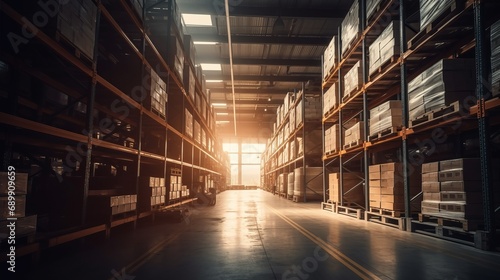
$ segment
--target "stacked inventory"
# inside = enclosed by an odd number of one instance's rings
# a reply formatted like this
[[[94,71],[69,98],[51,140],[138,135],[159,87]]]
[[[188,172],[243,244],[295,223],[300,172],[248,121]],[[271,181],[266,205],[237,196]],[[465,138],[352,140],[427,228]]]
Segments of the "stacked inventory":
[[[13,171],[8,172],[0,172],[0,233],[0,241],[8,237],[10,233],[7,226],[10,222],[6,219],[13,218],[17,218],[16,222],[16,236],[21,237],[19,236],[36,233],[37,215],[26,216],[26,198],[28,182],[28,174],[24,173],[20,173]]]
[[[149,185],[151,193],[150,200],[150,205],[153,206],[157,205],[161,205],[165,203],[166,188],[165,183],[165,178],[150,177],[150,181]]]
[[[150,91],[151,99],[151,109],[160,114],[164,118],[166,111],[165,111],[167,99],[166,84],[156,73],[156,72],[151,69],[150,71],[151,79],[151,87]]]
[[[292,133],[294,132],[297,125],[296,122],[296,112],[295,107],[291,106],[290,108],[289,115],[289,122],[290,132]]]
[[[290,172],[289,174],[288,172],[287,189],[287,196],[292,197],[294,193],[294,181],[295,177],[294,176],[294,172]]]
[[[420,0],[420,29],[423,30],[427,27],[427,25],[431,23],[435,20],[447,9],[456,1],[450,0],[443,0],[439,1],[431,0]]]
[[[181,197],[182,187],[182,177],[180,176],[180,172],[175,173],[175,172],[170,175],[170,185],[169,200],[179,199]]]
[[[193,116],[188,109],[185,109],[185,134],[190,137],[193,137]]]
[[[288,174],[282,173],[284,174],[279,174],[278,179],[278,184],[277,182],[278,187],[277,187],[279,194],[286,194],[287,192],[288,185],[287,181],[288,177]]]
[[[491,32],[490,36],[491,44],[491,62],[492,84],[492,95],[495,96],[500,94],[500,20],[491,26]]]
[[[295,176],[294,181],[294,191],[293,195],[303,201],[305,196],[306,200],[323,200],[323,179],[322,177],[323,171],[321,167],[306,167],[304,168],[296,168],[294,171]],[[305,171],[305,176],[303,175]]]
[[[349,97],[352,93],[354,93],[362,87],[363,81],[362,68],[359,60],[346,74],[344,77],[344,91],[343,96],[345,102],[345,98]]]
[[[339,103],[337,99],[336,85],[334,84],[326,91],[323,97],[323,114],[324,116],[328,114],[330,112],[338,107]]]
[[[325,145],[324,150],[325,154],[328,154],[332,152],[338,152],[340,148],[339,135],[340,137],[339,130],[340,125],[336,124],[329,128],[329,129],[325,130],[325,138],[324,136],[325,141]]]
[[[382,67],[394,57],[399,56],[400,52],[400,21],[392,21],[389,25],[380,35],[369,47],[369,74],[371,75],[381,67]]]
[[[342,189],[342,195],[340,192],[340,187],[341,183],[340,178],[340,173],[329,173],[329,197],[330,201],[338,203],[343,197],[343,203],[351,205],[364,205],[364,192],[362,180],[364,177],[364,173],[347,172],[343,172]]]
[[[201,143],[201,128],[200,123],[196,120],[194,120],[193,136],[194,140],[198,143]]]
[[[333,37],[326,49],[325,49],[323,57],[323,79],[325,79],[331,72],[335,68],[336,62],[337,49],[336,48],[337,42],[337,38],[338,37],[334,36]]]
[[[94,56],[95,34],[97,12],[97,8],[92,0],[81,0],[79,1],[70,1],[67,3],[60,3],[57,15],[57,31],[67,40],[83,52],[88,58],[92,59]]]
[[[367,22],[373,16],[376,11],[377,7],[378,7],[382,0],[366,0],[366,16]]]
[[[421,206],[421,213],[433,215],[439,213],[439,205],[441,188],[441,184],[439,181],[439,162],[434,162],[430,163],[422,164],[422,184],[423,200]]]
[[[474,96],[475,84],[475,65],[473,59],[443,59],[431,67],[421,73],[408,84],[409,100],[409,108],[410,120],[414,120],[429,112],[448,106],[457,101],[463,102],[468,97]]]
[[[109,198],[111,210],[111,214],[114,215],[125,213],[132,211],[135,211],[137,207],[137,195],[133,194],[135,195],[128,195],[112,196]]]
[[[345,55],[351,44],[358,37],[360,28],[360,13],[359,4],[357,0],[355,0],[353,4],[342,22],[341,27],[342,54]]]
[[[321,100],[319,96],[309,96],[305,95],[303,100],[304,102],[304,118],[306,121],[309,120],[317,120],[321,119],[322,111],[322,109]]]
[[[397,100],[392,100],[384,103],[370,110],[369,136],[372,136],[385,131],[392,128],[402,128],[402,105],[401,101]]]
[[[395,211],[405,211],[403,177],[403,163],[387,163],[385,164],[369,166],[370,186],[369,190],[370,196],[370,207],[376,208],[380,208],[384,210]],[[409,195],[412,197],[420,192],[419,179],[418,181],[414,175],[414,178],[410,184]]]
[[[364,123],[365,122],[361,121],[355,124],[351,127],[345,131],[344,140],[344,149],[359,145],[363,142],[364,138]]]
[[[439,180],[441,184],[441,188],[439,210],[439,214],[434,214],[435,216],[452,218],[471,219],[473,220],[482,218],[482,201],[481,186],[480,182],[481,178],[481,167],[480,160],[476,158],[467,159],[463,158],[459,159],[448,160],[439,162]]]

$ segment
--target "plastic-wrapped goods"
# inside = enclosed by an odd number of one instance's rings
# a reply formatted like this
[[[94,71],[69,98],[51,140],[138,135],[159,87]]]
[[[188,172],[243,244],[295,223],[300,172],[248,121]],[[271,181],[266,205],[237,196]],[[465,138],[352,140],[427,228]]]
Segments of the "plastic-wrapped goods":
[[[338,105],[337,95],[336,84],[334,84],[324,93],[323,98],[323,115],[325,115],[333,109],[335,109]]]
[[[323,200],[323,176],[320,175],[324,172],[322,167],[307,167],[305,168],[298,168],[294,170],[295,177],[294,180],[294,196],[297,196],[302,202],[305,196],[306,200]],[[304,176],[304,171],[305,173],[305,179]]]
[[[349,145],[354,142],[358,142],[361,143],[364,139],[364,122],[360,121],[345,131],[345,133],[344,137],[345,141],[344,144]]]
[[[187,110],[189,109],[185,109],[185,134],[190,137],[193,137],[193,118],[192,114]]]
[[[434,0],[420,0],[420,28],[421,30],[425,29],[427,25],[438,18],[445,10],[451,6],[454,1],[452,0],[442,0],[438,1]]]
[[[496,96],[500,94],[500,21],[495,22],[491,27],[490,41],[491,39],[491,62],[492,84],[492,96]]]
[[[378,5],[383,1],[381,0],[366,0],[366,18],[368,23],[369,21],[369,20],[374,14]]]
[[[428,112],[432,111],[451,104],[456,101],[463,101],[469,96],[473,96],[475,89],[475,65],[473,59],[443,59],[423,72],[411,81],[408,84],[410,120],[413,120]]]
[[[344,77],[344,92],[343,96],[345,97],[356,91],[356,90],[360,88],[363,83],[362,67],[361,66],[360,61],[358,61],[346,74]]]
[[[337,124],[336,124],[329,128],[329,129],[325,130],[325,145],[324,152],[327,153],[334,151],[339,151],[340,146],[339,137],[340,136],[339,131],[339,127],[341,127]]]
[[[296,110],[294,106],[291,106],[289,112],[289,121],[290,131],[291,133],[295,130],[296,126]]]
[[[294,190],[294,181],[295,177],[294,176],[294,172],[290,172],[292,173],[288,173],[288,179],[287,184],[288,182],[287,189],[287,195],[289,196],[293,196]]]
[[[342,54],[345,55],[351,45],[352,41],[356,39],[360,31],[360,12],[358,0],[355,0],[353,4],[342,22],[341,27]]]
[[[370,117],[369,132],[371,136],[392,127],[402,127],[402,105],[401,101],[397,100],[390,100],[370,110]]]
[[[322,115],[321,100],[319,96],[304,96],[304,100],[303,98],[304,104],[304,119],[307,120],[320,120]]]
[[[70,1],[66,4],[60,4],[58,13],[57,14],[57,28],[58,32],[82,51],[88,58],[92,59],[94,55],[95,35],[97,12],[97,7],[92,0],[85,0],[81,1]]]
[[[371,74],[375,71],[382,66],[393,57],[400,54],[400,21],[392,21],[374,42],[370,45],[369,50],[369,73]]]
[[[166,111],[165,110],[167,99],[166,84],[152,69],[150,72],[151,80],[150,78],[151,86],[150,92],[151,98],[151,109],[157,112],[162,116],[165,116]]]
[[[336,66],[337,46],[338,41],[337,36],[333,36],[333,37],[329,44],[325,50],[323,58],[323,80],[327,79],[326,78]]]

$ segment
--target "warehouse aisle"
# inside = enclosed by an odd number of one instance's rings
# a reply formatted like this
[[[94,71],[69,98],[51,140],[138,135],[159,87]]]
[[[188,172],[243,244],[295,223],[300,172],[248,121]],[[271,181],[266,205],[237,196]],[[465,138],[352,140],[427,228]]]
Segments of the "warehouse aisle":
[[[116,233],[111,241],[95,245],[91,242],[82,248],[52,253],[54,260],[42,263],[37,270],[33,270],[22,279],[115,279],[119,280],[146,279],[313,279],[451,279],[497,279],[500,274],[500,255],[424,236],[404,232],[391,228],[321,211],[317,203],[299,204],[279,198],[261,190],[228,191],[220,193],[216,207],[196,206],[191,208],[189,217],[180,223],[167,223],[141,226],[134,232]]]

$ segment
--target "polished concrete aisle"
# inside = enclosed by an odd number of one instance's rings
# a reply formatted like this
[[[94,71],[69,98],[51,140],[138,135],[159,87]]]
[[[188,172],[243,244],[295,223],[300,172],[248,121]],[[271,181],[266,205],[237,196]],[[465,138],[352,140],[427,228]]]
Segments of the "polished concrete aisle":
[[[404,232],[388,227],[322,211],[318,203],[296,204],[260,190],[228,191],[219,194],[216,207],[196,205],[190,208],[190,216],[180,223],[158,223],[141,226],[133,232],[116,233],[112,240],[95,245],[91,243],[70,252],[52,253],[50,261],[43,261],[41,266],[24,277],[28,279],[103,279],[129,280],[155,279],[201,279],[205,280],[226,279],[382,279],[500,279],[500,255],[417,234]]]

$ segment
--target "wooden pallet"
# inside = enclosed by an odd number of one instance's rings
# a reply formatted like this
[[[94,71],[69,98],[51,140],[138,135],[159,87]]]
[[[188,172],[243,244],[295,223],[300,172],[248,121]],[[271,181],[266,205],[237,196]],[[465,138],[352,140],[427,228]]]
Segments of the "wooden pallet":
[[[405,213],[401,211],[390,210],[374,207],[369,207],[370,211],[368,212],[381,215],[388,216],[396,218],[403,217]]]
[[[356,87],[351,90],[352,91],[346,94],[342,97],[342,102],[345,103],[346,103],[348,99],[362,89],[362,85],[357,85]]]
[[[419,214],[418,217],[419,222],[424,223],[434,223],[439,226],[448,227],[453,227],[461,229],[465,231],[474,231],[478,229],[479,225],[483,224],[483,221],[479,220],[457,219],[452,218],[440,217],[429,215],[423,214]]]
[[[327,156],[331,155],[336,154],[339,152],[336,148],[335,150],[333,150],[325,152],[326,157]]]
[[[352,38],[351,42],[348,43],[348,47],[345,50],[345,52],[342,52],[341,57],[344,58],[351,50],[354,45],[355,44],[356,44],[361,35],[361,33],[359,32]]]
[[[428,34],[437,29],[442,25],[446,23],[446,21],[450,19],[454,16],[458,14],[464,9],[466,0],[456,0],[447,8],[436,18],[426,26],[422,28],[420,32],[408,41],[408,49],[413,49],[417,45],[423,40],[428,37]]]
[[[385,137],[394,135],[400,133],[398,132],[402,130],[402,128],[401,126],[398,126],[394,127],[390,127],[383,130],[375,134],[369,136],[368,139],[370,141],[375,141]]]
[[[325,116],[326,116],[330,114],[334,111],[339,107],[339,104],[336,104],[331,107],[333,108],[331,108],[326,112],[322,115]]]
[[[287,193],[280,193],[280,197],[282,197],[286,199],[287,197]]]
[[[398,55],[394,55],[389,59],[387,60],[373,72],[369,75],[369,80],[370,82],[374,80],[374,78],[378,76],[384,72],[393,64],[398,61],[399,57]]]
[[[363,219],[363,209],[357,208],[353,208],[349,206],[337,205],[336,206],[336,213],[339,214],[350,216],[359,219]]]
[[[322,202],[321,205],[321,209],[327,211],[334,213],[336,212],[336,205],[333,203],[328,203],[328,202],[326,203]]]
[[[397,228],[401,230],[406,230],[405,218],[401,217],[396,217],[392,215],[386,215],[380,212],[374,212],[371,210],[366,212],[365,213],[365,220],[368,221],[378,223],[383,225],[392,227]]]
[[[409,125],[411,127],[415,127],[436,120],[444,118],[451,115],[459,113],[461,110],[460,101],[457,101],[447,106],[444,106],[440,108],[424,114],[423,115],[412,120],[410,120]]]
[[[304,200],[304,196],[298,196],[294,195],[292,199],[293,202],[298,202],[296,203],[300,202],[303,202]]]
[[[293,200],[293,195],[287,195],[287,199],[289,200]]]
[[[359,140],[361,139],[354,141],[344,145],[344,150],[346,150],[354,148],[362,145],[363,144],[363,140]]]

